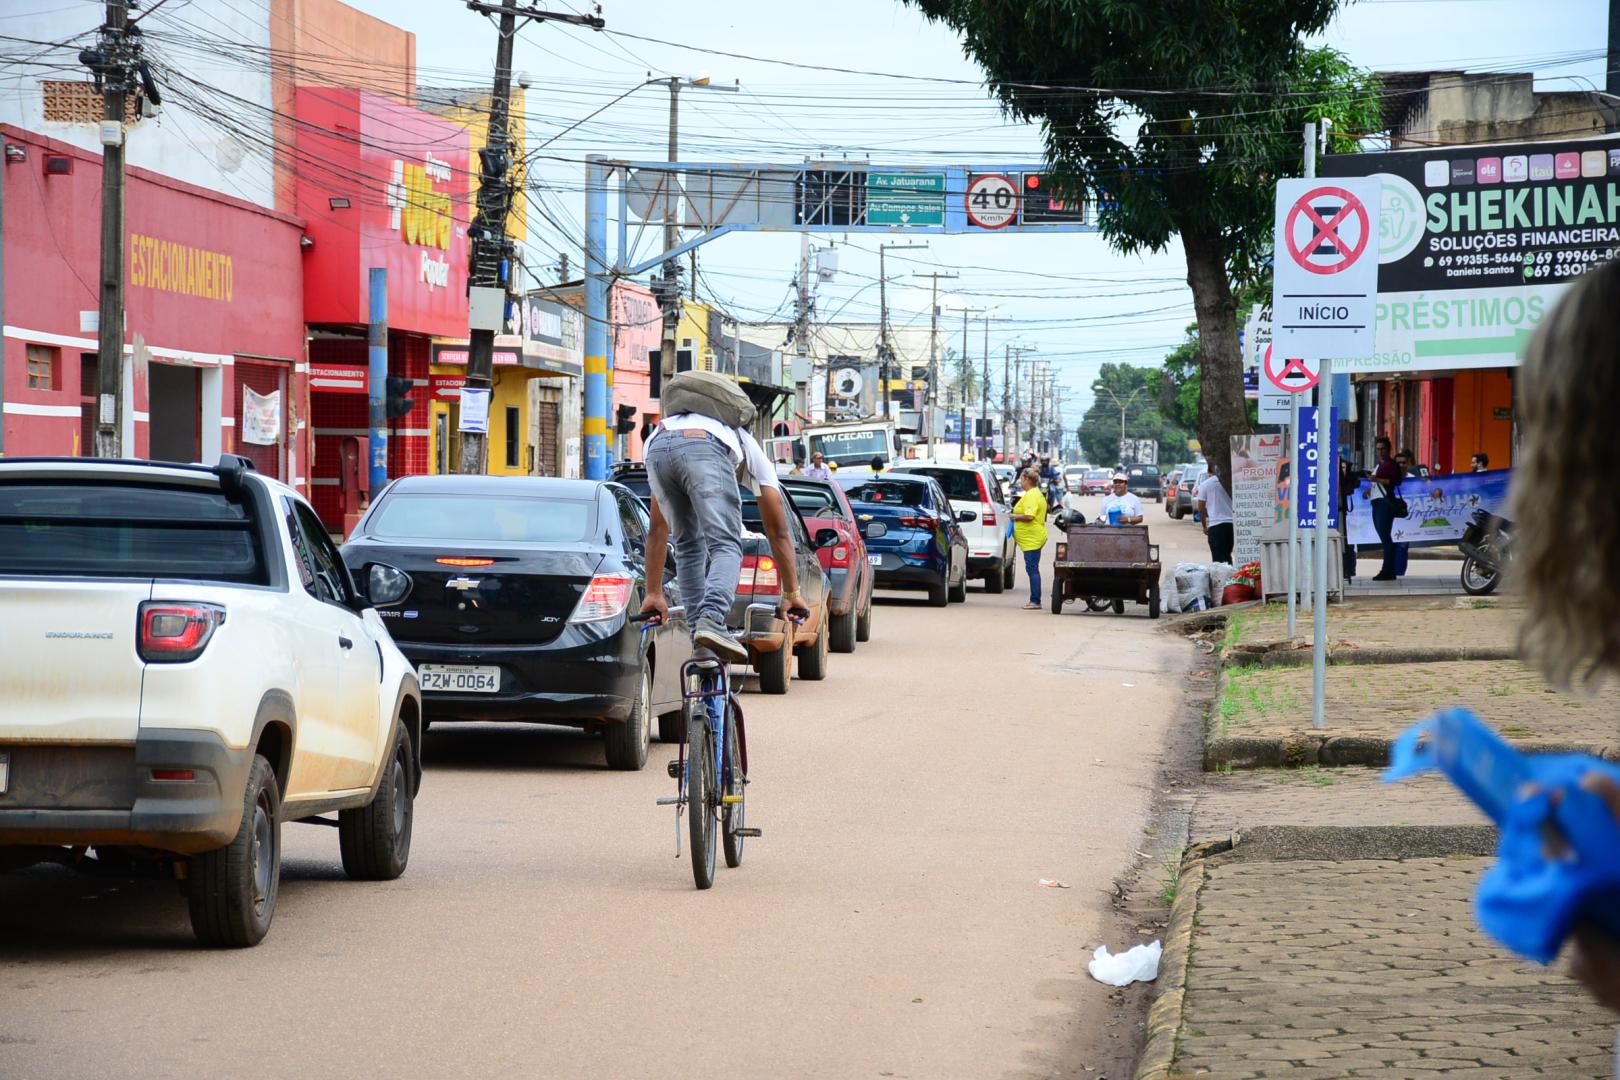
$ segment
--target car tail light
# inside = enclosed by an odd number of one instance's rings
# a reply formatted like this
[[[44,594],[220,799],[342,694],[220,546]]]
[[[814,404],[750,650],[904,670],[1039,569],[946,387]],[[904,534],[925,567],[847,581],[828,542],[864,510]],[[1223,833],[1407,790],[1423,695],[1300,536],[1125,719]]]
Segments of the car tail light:
[[[933,531],[937,524],[933,516],[926,515],[903,515],[898,518],[898,523],[901,527]]]
[[[987,527],[994,527],[997,523],[997,517],[994,506],[985,477],[982,473],[976,473],[981,503],[979,514],[981,523]]]
[[[739,595],[765,594],[779,593],[780,589],[778,568],[773,558],[769,556],[745,556],[743,562],[737,590]]]
[[[490,558],[464,557],[438,557],[434,561],[440,565],[460,567],[474,567],[489,566],[494,564],[494,560]]]
[[[845,544],[840,544],[832,547],[831,559],[834,565],[841,566],[847,565],[849,558],[849,549]]]
[[[612,618],[623,612],[628,604],[634,582],[633,578],[623,573],[597,574],[588,585],[569,621],[573,623],[593,622]]]
[[[226,620],[225,609],[214,604],[148,601],[141,603],[138,614],[138,654],[147,662],[185,662],[197,658],[205,650],[216,628]]]

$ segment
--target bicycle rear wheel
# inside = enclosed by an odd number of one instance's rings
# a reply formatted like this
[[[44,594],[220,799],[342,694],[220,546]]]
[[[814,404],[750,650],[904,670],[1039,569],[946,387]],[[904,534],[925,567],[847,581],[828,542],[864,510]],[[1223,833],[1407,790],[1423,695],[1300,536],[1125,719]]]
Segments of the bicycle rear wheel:
[[[689,821],[690,856],[695,886],[700,890],[709,889],[713,883],[716,865],[716,805],[719,801],[714,773],[714,733],[709,725],[705,705],[697,704],[688,706],[687,765],[687,810]]]
[[[744,774],[738,734],[737,709],[729,708],[725,729],[725,760],[727,764],[722,785],[724,795],[741,801],[723,804],[721,812],[722,835],[726,865],[731,869],[740,866],[743,857],[744,837],[737,834],[737,830],[745,826],[746,778]]]

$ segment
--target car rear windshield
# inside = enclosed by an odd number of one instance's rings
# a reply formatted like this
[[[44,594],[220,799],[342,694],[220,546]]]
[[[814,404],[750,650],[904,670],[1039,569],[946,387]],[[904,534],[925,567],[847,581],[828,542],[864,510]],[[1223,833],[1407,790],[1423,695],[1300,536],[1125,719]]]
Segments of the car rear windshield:
[[[1145,478],[1146,479],[1158,479],[1158,470],[1153,467],[1132,466],[1128,471],[1128,475],[1133,479]]]
[[[807,489],[784,484],[784,488],[801,514],[812,517],[843,517],[843,511],[835,496],[831,492],[817,489]]]
[[[267,584],[266,565],[257,526],[247,506],[214,489],[165,485],[100,482],[43,482],[36,480],[0,480],[0,574],[28,576],[152,577]]]
[[[916,507],[926,505],[927,485],[920,483],[867,481],[846,487],[846,495],[853,501]]]
[[[979,477],[975,471],[967,469],[935,468],[924,467],[908,467],[901,471],[908,474],[929,476],[937,480],[949,499],[976,503],[980,501]]]
[[[1106,470],[1095,469],[1089,470],[1083,475],[1087,479],[1103,479],[1105,480],[1110,478],[1110,473]]]
[[[594,502],[588,500],[436,493],[400,493],[387,495],[367,528],[369,536],[382,539],[490,542],[574,543],[586,540],[594,532]]]
[[[812,454],[820,451],[828,461],[843,465],[867,465],[873,457],[880,457],[886,464],[889,459],[889,444],[887,432],[883,429],[830,432],[810,435],[810,450]]]

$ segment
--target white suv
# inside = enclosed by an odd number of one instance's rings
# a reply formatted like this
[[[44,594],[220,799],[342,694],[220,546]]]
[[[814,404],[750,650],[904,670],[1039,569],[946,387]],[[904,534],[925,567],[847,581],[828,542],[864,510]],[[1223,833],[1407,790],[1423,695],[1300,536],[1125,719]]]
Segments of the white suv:
[[[1014,585],[1017,548],[1010,529],[1011,510],[1001,493],[1002,487],[991,464],[984,462],[920,460],[897,463],[891,471],[927,475],[937,480],[957,515],[968,544],[968,576],[982,578],[989,593],[1000,593]]]
[[[351,878],[383,880],[399,877],[408,862],[414,798],[421,781],[421,705],[417,679],[308,504],[293,489],[254,473],[246,459],[227,456],[215,467],[70,459],[0,459],[0,836],[0,871],[52,860],[72,865],[88,846],[106,867],[166,872],[182,880],[197,937],[211,945],[257,944],[270,926],[278,892],[282,824],[336,812],[342,862]],[[374,589],[408,588],[408,582],[370,582]]]

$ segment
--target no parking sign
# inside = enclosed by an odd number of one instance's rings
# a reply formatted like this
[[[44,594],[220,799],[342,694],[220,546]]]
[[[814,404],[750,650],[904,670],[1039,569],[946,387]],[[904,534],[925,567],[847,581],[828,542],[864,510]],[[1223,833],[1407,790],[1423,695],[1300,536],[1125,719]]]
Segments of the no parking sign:
[[[1378,249],[1372,241],[1377,228],[1382,183],[1374,177],[1282,180],[1278,182],[1274,238],[1273,346],[1278,356],[1299,357],[1356,358],[1371,356],[1374,350]]]

